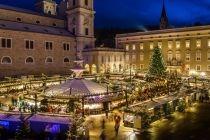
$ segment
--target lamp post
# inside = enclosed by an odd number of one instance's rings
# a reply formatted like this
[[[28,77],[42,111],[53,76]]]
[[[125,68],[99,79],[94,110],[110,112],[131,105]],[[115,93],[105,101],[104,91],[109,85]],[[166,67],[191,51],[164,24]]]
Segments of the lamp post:
[[[126,86],[125,94],[126,100],[126,108],[128,108],[128,101],[127,88],[127,84]]]

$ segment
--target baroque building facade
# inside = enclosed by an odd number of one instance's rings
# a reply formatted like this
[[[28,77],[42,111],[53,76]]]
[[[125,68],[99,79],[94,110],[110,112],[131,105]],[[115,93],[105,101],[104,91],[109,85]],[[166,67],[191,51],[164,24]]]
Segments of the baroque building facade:
[[[19,75],[38,74],[60,74],[69,73],[70,68],[72,68],[73,62],[76,58],[76,54],[82,59],[82,52],[84,48],[94,48],[94,19],[93,0],[63,0],[58,4],[53,0],[37,0],[35,6],[37,11],[33,11],[8,6],[4,5],[0,5],[0,73],[0,77]]]

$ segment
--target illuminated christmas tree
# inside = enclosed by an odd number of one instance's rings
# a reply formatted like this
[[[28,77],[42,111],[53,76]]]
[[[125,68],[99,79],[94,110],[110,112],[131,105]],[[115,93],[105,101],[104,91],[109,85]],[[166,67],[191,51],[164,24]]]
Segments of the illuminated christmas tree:
[[[147,74],[147,78],[164,78],[166,75],[166,69],[167,69],[165,65],[161,51],[161,50],[158,46],[154,48],[152,56],[150,62],[149,68]]]

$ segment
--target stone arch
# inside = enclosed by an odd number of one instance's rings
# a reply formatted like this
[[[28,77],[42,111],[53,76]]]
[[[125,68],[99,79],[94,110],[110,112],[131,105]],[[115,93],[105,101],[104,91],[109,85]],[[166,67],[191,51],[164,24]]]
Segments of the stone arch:
[[[45,61],[45,63],[53,63],[53,58],[51,57],[47,57]]]
[[[34,62],[34,58],[30,56],[26,58],[25,61],[26,64],[33,64]]]
[[[2,64],[12,64],[12,60],[10,56],[4,56],[3,58],[2,56],[1,63]]]

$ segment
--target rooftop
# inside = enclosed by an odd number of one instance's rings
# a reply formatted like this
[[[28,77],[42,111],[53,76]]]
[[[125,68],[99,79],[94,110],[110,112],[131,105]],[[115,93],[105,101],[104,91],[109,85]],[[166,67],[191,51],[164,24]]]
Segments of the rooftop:
[[[66,30],[67,29],[54,27],[39,25],[33,24],[29,24],[25,23],[17,22],[10,21],[0,20],[0,29],[5,29],[19,31],[29,32],[40,33],[53,35],[68,36],[73,36],[73,34]]]
[[[150,35],[161,34],[171,33],[186,32],[195,31],[206,30],[210,30],[210,25],[206,25],[204,26],[200,26],[188,27],[176,28],[170,29],[156,30],[152,31],[138,32],[133,33],[117,34],[116,37],[117,38],[125,37],[138,36]]]

